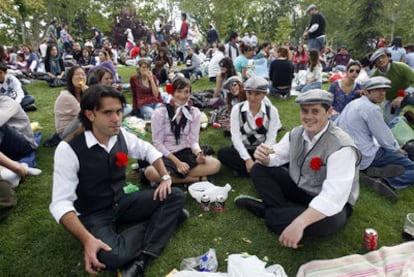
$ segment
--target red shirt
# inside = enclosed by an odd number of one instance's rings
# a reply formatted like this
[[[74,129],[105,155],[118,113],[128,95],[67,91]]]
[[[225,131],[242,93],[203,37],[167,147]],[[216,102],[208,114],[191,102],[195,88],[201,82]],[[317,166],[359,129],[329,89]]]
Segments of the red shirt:
[[[144,86],[141,80],[138,76],[139,75],[135,75],[130,78],[130,82],[132,98],[132,104],[133,108],[142,108],[140,107],[147,104],[156,103],[162,103],[161,93],[160,95],[159,93],[157,98],[153,95],[151,86],[149,83],[149,87]],[[157,84],[157,79],[154,75],[153,78],[154,80]]]
[[[185,21],[183,21],[181,26],[179,39],[185,39],[187,38],[188,28],[188,23]]]

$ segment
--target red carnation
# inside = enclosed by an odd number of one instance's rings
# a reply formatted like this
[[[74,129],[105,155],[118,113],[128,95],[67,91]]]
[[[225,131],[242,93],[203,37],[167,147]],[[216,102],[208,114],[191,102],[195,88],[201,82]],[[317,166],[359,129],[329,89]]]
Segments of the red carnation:
[[[312,170],[319,171],[321,168],[323,164],[322,159],[319,157],[313,157],[310,162],[310,167]]]
[[[403,97],[403,99],[406,95],[404,90],[403,89],[399,89],[397,93],[397,94],[399,97]]]
[[[115,165],[119,167],[125,167],[128,163],[128,157],[126,153],[122,152],[118,152],[117,154],[116,152],[116,158]]]
[[[263,119],[261,116],[259,119],[258,117],[255,121],[257,127],[261,128],[263,125]]]

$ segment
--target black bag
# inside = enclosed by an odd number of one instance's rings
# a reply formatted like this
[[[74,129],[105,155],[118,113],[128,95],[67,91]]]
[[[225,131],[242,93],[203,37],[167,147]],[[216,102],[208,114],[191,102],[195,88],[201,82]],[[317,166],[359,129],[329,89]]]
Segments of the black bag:
[[[408,158],[413,161],[414,161],[414,140],[409,140],[411,141],[406,142],[402,147],[403,150],[407,152]]]
[[[17,198],[15,193],[10,183],[6,181],[0,180],[0,221],[4,220],[12,211],[15,206],[16,206],[17,202]]]

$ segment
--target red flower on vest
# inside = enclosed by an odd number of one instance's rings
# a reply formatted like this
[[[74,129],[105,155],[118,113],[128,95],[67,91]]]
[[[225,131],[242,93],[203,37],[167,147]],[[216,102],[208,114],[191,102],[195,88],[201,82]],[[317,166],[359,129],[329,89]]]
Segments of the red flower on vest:
[[[310,168],[315,171],[319,171],[321,168],[323,164],[323,162],[321,158],[319,157],[313,157],[310,162]]]
[[[119,167],[125,167],[128,163],[128,157],[126,153],[122,152],[118,152],[117,154],[116,152],[116,158],[115,165]]]
[[[264,118],[260,117],[256,119],[255,122],[257,127],[261,128],[263,125],[263,119]]]

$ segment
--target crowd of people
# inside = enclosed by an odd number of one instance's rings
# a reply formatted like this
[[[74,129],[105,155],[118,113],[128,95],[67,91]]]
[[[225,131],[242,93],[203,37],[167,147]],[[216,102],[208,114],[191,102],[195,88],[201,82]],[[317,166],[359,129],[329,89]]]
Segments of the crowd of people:
[[[368,57],[369,65],[355,61],[345,45],[340,46],[336,54],[326,45],[324,16],[311,4],[306,11],[312,20],[303,34],[309,44],[300,43],[296,49],[288,45],[273,45],[268,42],[259,43],[255,32],[246,32],[243,37],[233,31],[225,44],[221,44],[217,31],[210,25],[205,47],[199,47],[195,40],[196,27],[188,22],[184,12],[177,38],[165,39],[164,15],[160,14],[154,23],[153,41],[135,40],[131,29],[126,29],[125,57],[106,39],[98,28],[92,27],[92,38],[82,46],[70,36],[67,24],[57,34],[57,21],[52,21],[47,30],[45,40],[39,47],[39,55],[26,45],[0,53],[0,164],[19,178],[40,173],[33,168],[36,163],[23,163],[39,146],[26,112],[36,110],[35,100],[22,85],[23,80],[40,79],[52,86],[64,87],[56,99],[54,109],[56,135],[48,139],[48,145],[55,145],[52,201],[49,208],[54,218],[79,240],[84,248],[85,271],[94,275],[101,269],[120,271],[121,276],[136,276],[144,273],[149,261],[159,256],[176,228],[189,217],[183,191],[172,184],[207,181],[225,165],[234,175],[251,178],[259,198],[241,195],[235,199],[235,204],[264,219],[270,230],[279,234],[279,243],[285,247],[296,248],[304,236],[324,236],[336,233],[345,225],[359,196],[359,172],[363,171],[364,183],[392,201],[398,201],[396,190],[414,185],[414,163],[397,142],[391,131],[403,108],[414,103],[414,70],[410,67],[412,47],[403,48],[401,38],[395,38],[390,47],[380,47]],[[216,159],[199,144],[201,111],[191,101],[192,83],[205,76],[213,83],[213,99],[220,99],[228,121],[232,146],[219,148]],[[287,99],[297,90],[296,104],[300,105],[300,125],[287,132],[280,141],[276,142],[278,132],[283,128],[279,113],[270,98]],[[139,161],[143,180],[148,181],[150,188],[131,193],[124,192],[128,157]],[[123,117],[138,116],[151,123],[152,145],[121,127]],[[126,84],[116,71],[119,64],[136,67],[136,72]],[[0,190],[10,196],[12,207],[16,197],[3,181],[5,169],[0,166]],[[332,71],[336,76],[328,90],[323,90],[323,72]],[[128,89],[132,96],[132,103],[128,104],[123,94]],[[170,96],[166,102],[160,87],[164,84]],[[301,83],[294,82],[302,74]],[[292,207],[289,202],[295,202],[299,206]],[[127,224],[121,232],[114,231]]]

